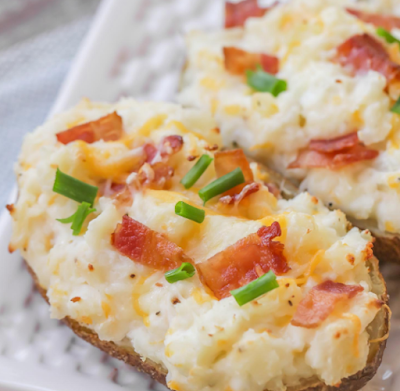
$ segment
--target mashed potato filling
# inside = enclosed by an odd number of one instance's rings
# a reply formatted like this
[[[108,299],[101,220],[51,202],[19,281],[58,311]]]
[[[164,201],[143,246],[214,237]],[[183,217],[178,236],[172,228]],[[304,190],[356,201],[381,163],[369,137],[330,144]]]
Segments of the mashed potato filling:
[[[313,377],[332,385],[362,369],[366,364],[369,348],[367,328],[379,310],[377,297],[372,291],[366,261],[372,240],[370,233],[350,227],[342,211],[328,211],[316,198],[304,193],[291,200],[277,199],[263,184],[262,175],[257,164],[251,165],[255,179],[263,189],[251,195],[242,206],[222,207],[216,198],[205,205],[206,217],[201,225],[175,214],[174,207],[177,201],[184,201],[201,208],[202,203],[196,192],[216,177],[214,166],[210,166],[193,188],[186,190],[179,182],[194,164],[192,157],[209,153],[221,142],[212,118],[202,112],[167,104],[146,103],[124,100],[115,105],[96,104],[86,101],[66,113],[58,115],[26,137],[17,166],[19,197],[14,207],[12,248],[18,248],[37,275],[49,298],[52,317],[58,319],[68,316],[95,331],[101,339],[132,346],[142,357],[161,364],[168,370],[167,383],[174,390],[281,390]],[[110,237],[125,214],[158,232],[180,247],[198,264],[259,229],[278,221],[282,229],[281,240],[290,271],[278,278],[278,288],[241,307],[230,297],[218,301],[200,281],[198,275],[169,285],[163,273],[137,263],[119,253],[111,244]],[[137,188],[131,205],[122,204],[114,197],[100,194],[94,205],[97,211],[89,216],[79,236],[73,236],[70,227],[55,220],[71,215],[76,209],[77,203],[52,191],[57,166],[66,173],[102,189],[111,180],[117,178],[133,185],[134,175],[127,173],[125,162],[138,156],[138,150],[147,142],[157,143],[170,134],[183,137],[183,148],[169,160],[175,172],[168,189]],[[346,284],[361,285],[364,290],[333,313],[318,328],[308,329],[294,326],[290,323],[298,304],[311,288],[328,279]],[[78,141],[64,145],[56,141],[55,134],[77,124],[97,119],[115,110],[122,117],[125,136],[117,141],[88,144]]]
[[[375,26],[363,22],[346,11],[344,6],[349,5],[373,12],[386,12],[395,6],[386,2],[366,2],[294,0],[275,7],[261,18],[249,18],[243,28],[236,28],[215,32],[192,32],[187,39],[188,56],[179,101],[184,104],[208,109],[213,112],[220,128],[225,146],[238,145],[257,159],[267,163],[288,177],[302,182],[302,188],[319,197],[325,202],[341,209],[352,218],[360,221],[373,220],[381,231],[400,233],[400,204],[399,200],[400,166],[400,138],[399,115],[389,112],[398,96],[390,96],[386,90],[386,78],[373,70],[358,74],[334,61],[337,47],[355,35],[367,33],[379,40],[391,54],[391,58],[398,62],[398,44],[388,44],[377,35]],[[334,170],[326,168],[286,169],[294,161],[300,150],[308,146],[311,140],[336,138],[356,131],[363,145],[379,150],[379,158],[359,162]],[[244,77],[230,74],[225,70],[223,47],[234,47],[253,53],[263,53],[278,57],[280,65],[277,77],[287,82],[287,90],[276,97],[267,92],[256,92],[248,86]],[[395,29],[391,32],[395,35],[399,32]]]

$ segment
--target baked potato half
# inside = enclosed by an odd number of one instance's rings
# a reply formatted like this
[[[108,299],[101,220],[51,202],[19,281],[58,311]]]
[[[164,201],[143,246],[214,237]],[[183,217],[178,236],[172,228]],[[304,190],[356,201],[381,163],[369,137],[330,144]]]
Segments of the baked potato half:
[[[389,314],[385,285],[372,252],[373,240],[370,232],[351,227],[342,211],[329,211],[316,197],[298,191],[278,175],[247,159],[241,149],[222,151],[219,132],[212,118],[203,112],[163,103],[139,103],[129,99],[113,105],[84,102],[67,112],[53,118],[26,138],[17,166],[19,193],[16,203],[9,207],[13,220],[13,233],[10,248],[21,252],[40,292],[50,305],[51,317],[63,320],[77,335],[108,353],[147,373],[174,390],[297,390],[357,390],[374,375],[380,363],[388,334]]]
[[[388,14],[382,2],[364,2],[357,5],[360,9],[356,10],[343,7],[345,2],[329,1],[295,0],[267,8],[258,8],[257,1],[248,0],[235,4],[226,4],[226,28],[222,31],[190,33],[187,38],[187,60],[181,79],[179,102],[185,106],[206,109],[212,112],[221,131],[224,147],[241,147],[247,155],[279,172],[302,190],[308,191],[323,201],[327,207],[342,210],[355,225],[363,229],[368,229],[376,236],[375,253],[381,260],[400,263],[400,143],[400,106],[396,102],[399,96],[400,66],[399,44],[390,38],[392,29],[400,27],[400,18]]]

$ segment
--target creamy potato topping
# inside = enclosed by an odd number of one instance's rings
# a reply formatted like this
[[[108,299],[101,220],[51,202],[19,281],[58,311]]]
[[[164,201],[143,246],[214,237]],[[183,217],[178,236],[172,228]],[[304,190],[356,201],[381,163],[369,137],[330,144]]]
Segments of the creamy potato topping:
[[[332,385],[362,369],[366,363],[370,345],[367,328],[381,307],[376,295],[372,292],[367,260],[371,255],[372,239],[369,232],[351,228],[342,212],[329,210],[316,198],[306,192],[289,201],[273,195],[268,177],[255,162],[249,165],[259,189],[239,202],[228,204],[215,197],[204,205],[197,192],[217,177],[212,163],[192,188],[186,190],[180,182],[201,155],[215,156],[221,144],[220,135],[213,120],[207,113],[164,103],[139,103],[132,100],[124,100],[114,105],[98,104],[85,101],[69,111],[54,117],[26,137],[16,169],[19,188],[18,200],[12,209],[13,224],[12,249],[19,249],[47,292],[52,317],[58,319],[69,316],[97,333],[101,339],[132,347],[146,360],[150,359],[166,368],[168,386],[175,390],[285,390],[287,386],[295,386],[303,379],[314,377]],[[279,222],[281,235],[273,239],[282,251],[289,270],[276,276],[279,287],[242,306],[231,296],[218,300],[196,273],[193,277],[170,284],[156,265],[152,267],[122,254],[113,244],[111,237],[126,214],[181,249],[195,266],[207,265],[207,260],[262,228]],[[70,226],[56,220],[71,216],[77,209],[77,202],[53,191],[56,169],[100,189],[94,204],[95,211],[87,217],[79,235],[74,236]],[[345,287],[353,286],[354,292],[339,297],[340,301],[325,319],[310,327],[299,326],[304,320],[292,322],[299,304],[326,281]],[[113,133],[110,141],[98,140],[91,132],[97,132],[102,121],[75,129],[79,125],[102,118],[115,112],[121,118],[123,132]],[[180,200],[205,211],[205,220],[200,224],[177,215],[174,207]],[[240,108],[244,99],[257,99],[250,95],[246,98],[233,91],[246,88],[220,71],[222,82],[232,82],[232,98]],[[324,31],[322,21],[336,25],[336,17],[345,17],[333,7],[315,28]],[[282,140],[282,148],[291,149],[290,134],[271,126],[276,138]],[[170,169],[162,181],[156,181],[158,163],[166,161]],[[324,68],[341,75],[350,90],[355,82],[342,74],[338,67],[324,64]],[[67,135],[84,131],[91,135],[90,141],[64,139]],[[314,123],[324,123],[334,135],[338,130],[315,114]],[[363,83],[382,83],[378,75],[371,73]],[[363,131],[366,138],[378,136],[371,126]],[[273,25],[282,19],[278,11],[270,17]],[[266,19],[248,24],[250,28],[269,23]],[[215,48],[215,59],[220,58],[218,45],[211,44],[211,53]],[[349,29],[357,30],[356,23],[348,16]],[[173,140],[183,141],[175,151]],[[142,161],[143,151],[147,151],[147,162]],[[305,135],[319,128],[310,126]],[[298,116],[299,108],[289,104]],[[347,28],[342,33],[344,38],[349,35]],[[303,69],[306,74],[312,76],[311,70]],[[72,133],[60,133],[73,128]],[[206,77],[202,70],[200,80]],[[243,138],[250,137],[251,130]]]
[[[398,80],[400,65],[399,43],[389,43],[377,33],[377,27],[346,10],[345,6],[364,11],[386,13],[399,6],[381,1],[364,2],[300,0],[295,0],[271,8],[263,17],[247,19],[243,28],[231,28],[215,32],[192,32],[187,38],[187,60],[179,101],[185,105],[206,108],[212,112],[221,131],[224,146],[237,145],[258,160],[267,163],[288,177],[300,181],[301,187],[323,200],[326,204],[339,208],[354,220],[375,224],[382,231],[400,233],[400,202],[399,198],[400,180],[400,115],[390,111],[400,95]],[[234,48],[275,58],[279,61],[279,69],[275,77],[287,82],[287,89],[276,96],[268,92],[258,91],[248,85],[244,72],[238,74],[238,68],[228,71],[226,62],[233,56],[226,52],[226,48]],[[336,165],[323,164],[316,167],[315,159],[311,162],[301,155],[302,164],[291,164],[316,140],[331,140],[356,133],[361,147],[357,157],[341,154]],[[399,23],[399,19],[384,15],[384,22],[390,25]],[[383,23],[379,15],[369,15],[369,19],[378,25]],[[391,35],[399,37],[399,28],[392,28]],[[377,67],[377,61],[387,69]],[[270,63],[270,72],[274,73]],[[349,164],[342,164],[345,159]]]

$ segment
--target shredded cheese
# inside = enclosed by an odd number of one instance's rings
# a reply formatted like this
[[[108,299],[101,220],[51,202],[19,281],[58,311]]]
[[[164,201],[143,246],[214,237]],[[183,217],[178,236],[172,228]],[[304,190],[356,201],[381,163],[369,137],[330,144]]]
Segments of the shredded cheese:
[[[104,314],[107,319],[108,319],[111,313],[111,308],[109,304],[103,301],[102,300],[101,305],[102,309]]]
[[[135,291],[132,294],[132,301],[134,309],[138,316],[142,317],[145,326],[148,327],[150,326],[149,314],[143,310],[142,309],[139,302],[140,298],[140,296],[144,293],[142,287],[145,282],[151,275],[152,274],[145,276],[140,276],[138,281],[137,282],[135,287]]]
[[[355,330],[354,333],[353,344],[353,348],[354,356],[358,358],[359,356],[359,346],[358,348],[359,342],[359,336],[362,330],[362,326],[360,318],[356,315],[351,313],[346,313],[342,315],[344,316],[342,317],[350,319],[353,322]]]

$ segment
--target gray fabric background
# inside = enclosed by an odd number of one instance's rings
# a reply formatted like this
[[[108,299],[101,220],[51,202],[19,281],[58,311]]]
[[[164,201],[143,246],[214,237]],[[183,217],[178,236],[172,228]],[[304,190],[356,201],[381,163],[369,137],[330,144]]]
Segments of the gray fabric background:
[[[13,165],[17,157],[24,134],[32,130],[43,122],[53,103],[63,80],[66,75],[82,40],[88,30],[99,0],[0,0],[0,211],[5,206],[14,183]]]

